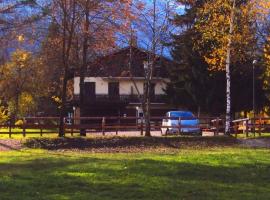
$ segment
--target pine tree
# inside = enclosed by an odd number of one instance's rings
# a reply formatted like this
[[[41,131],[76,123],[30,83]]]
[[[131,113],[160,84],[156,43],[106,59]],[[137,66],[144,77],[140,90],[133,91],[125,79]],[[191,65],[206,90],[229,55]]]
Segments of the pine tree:
[[[185,13],[181,15],[176,16],[174,20],[176,26],[182,30],[180,34],[174,35],[173,49],[172,52],[173,58],[177,65],[172,69],[170,71],[172,82],[168,89],[168,93],[173,94],[174,99],[172,103],[175,104],[179,103],[190,109],[201,111],[200,110],[211,112],[215,111],[217,113],[221,108],[222,101],[218,104],[213,104],[213,98],[217,99],[223,95],[220,92],[220,86],[212,83],[219,81],[220,77],[219,73],[209,73],[208,68],[208,64],[200,54],[199,50],[195,48],[196,41],[197,41],[201,38],[201,34],[195,29],[195,21],[198,10],[203,4],[204,1],[195,1],[191,3],[186,3],[184,1],[180,1],[180,3],[185,3],[186,6]]]

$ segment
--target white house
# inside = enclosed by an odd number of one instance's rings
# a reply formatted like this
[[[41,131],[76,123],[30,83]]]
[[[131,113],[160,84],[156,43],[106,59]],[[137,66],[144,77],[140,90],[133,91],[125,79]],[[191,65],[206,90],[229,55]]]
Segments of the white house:
[[[83,116],[140,116],[142,112],[141,109],[141,97],[143,94],[145,78],[145,61],[149,53],[135,47],[128,47],[98,59],[94,62],[90,64],[86,73],[84,89],[84,100],[87,104],[84,107]],[[170,108],[166,103],[166,87],[169,82],[167,68],[172,63],[169,60],[159,57],[156,62],[156,66],[153,78],[151,82],[151,103],[152,115],[158,115],[156,116],[164,115]],[[80,80],[79,73],[74,73],[74,98],[72,102],[77,117],[82,115],[79,106]]]

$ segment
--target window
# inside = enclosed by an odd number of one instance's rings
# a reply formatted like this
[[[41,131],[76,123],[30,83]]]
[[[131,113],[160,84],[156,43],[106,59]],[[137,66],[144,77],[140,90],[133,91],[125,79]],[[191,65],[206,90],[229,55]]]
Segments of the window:
[[[119,98],[119,82],[110,82],[108,85],[108,92],[109,98]]]
[[[96,95],[96,91],[95,82],[85,82],[84,85],[84,97],[86,102],[90,101],[95,99]]]
[[[132,85],[131,87],[130,94],[133,95],[134,95],[134,89]]]

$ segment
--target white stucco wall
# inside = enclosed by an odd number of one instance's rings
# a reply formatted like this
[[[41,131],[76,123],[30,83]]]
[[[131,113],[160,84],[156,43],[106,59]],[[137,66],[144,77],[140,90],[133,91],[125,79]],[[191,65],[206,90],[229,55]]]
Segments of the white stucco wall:
[[[137,92],[133,82],[132,81],[124,80],[120,80],[119,83],[119,91],[120,95],[130,95],[131,93],[131,87],[133,87],[133,94],[137,94]],[[138,89],[141,95],[143,92],[143,81],[136,81],[136,84]]]
[[[96,94],[108,94],[108,82],[103,80],[102,78],[98,77],[86,77],[85,80],[85,82],[95,82],[96,84]],[[79,77],[75,77],[74,80],[74,94],[78,94],[80,93],[80,89],[79,82],[80,84],[80,79]]]
[[[159,95],[164,94],[165,94],[164,88],[165,89],[166,89],[166,85],[168,84],[165,84],[168,83],[168,79],[167,82],[164,81],[158,81],[155,86],[155,94]]]
[[[104,79],[100,77],[86,77],[85,80],[85,82],[95,82],[96,84],[96,94],[108,94],[108,84],[110,81],[106,79]],[[119,91],[120,95],[130,95],[131,93],[131,87],[133,87],[133,94],[137,94],[137,92],[134,85],[132,81],[128,80],[118,80],[119,84]],[[168,78],[164,80],[158,80],[154,81],[155,83],[155,94],[160,95],[164,94],[166,93],[162,90],[166,88],[166,82],[169,82]],[[75,77],[74,80],[74,94],[78,95],[80,86],[79,85],[80,79],[79,77]],[[137,80],[135,81],[139,91],[142,95],[143,92],[143,89],[144,81],[142,80]]]

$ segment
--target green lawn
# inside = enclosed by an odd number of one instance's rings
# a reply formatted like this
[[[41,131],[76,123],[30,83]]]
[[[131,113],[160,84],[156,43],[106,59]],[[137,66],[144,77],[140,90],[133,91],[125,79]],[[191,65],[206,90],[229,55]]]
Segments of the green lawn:
[[[248,137],[246,137],[246,134],[240,133],[242,134],[237,134],[237,138],[255,138],[266,137],[270,137],[270,133],[261,133],[261,134],[260,136],[258,132],[255,133],[255,136],[253,132],[249,132]],[[231,135],[235,137],[235,134],[233,134]]]
[[[40,136],[40,129],[26,129],[26,134],[25,138],[41,137]],[[58,136],[58,130],[54,129],[43,129],[42,136],[47,137],[52,137],[54,138]],[[12,128],[11,131],[11,138],[23,138],[23,129],[19,128]],[[9,129],[7,128],[0,128],[0,139],[10,138],[9,137]],[[65,135],[69,136],[72,134],[68,133]],[[75,134],[74,132],[74,135],[78,135],[80,134]],[[45,133],[48,132],[50,133]]]
[[[67,152],[36,150],[29,150],[6,152],[0,152],[0,199],[3,200],[40,200],[38,199],[51,200],[73,199],[80,200],[99,199],[103,200],[108,199],[205,199],[270,199],[270,150],[262,149],[218,148],[211,149],[184,149],[175,154],[163,153],[119,153],[111,154],[105,153],[101,154],[89,153]]]

